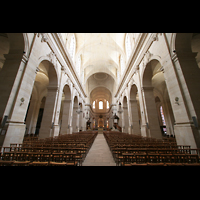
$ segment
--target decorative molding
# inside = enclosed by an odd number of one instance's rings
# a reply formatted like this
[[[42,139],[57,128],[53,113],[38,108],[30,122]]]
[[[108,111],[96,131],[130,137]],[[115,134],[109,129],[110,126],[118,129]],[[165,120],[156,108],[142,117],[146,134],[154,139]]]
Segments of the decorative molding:
[[[132,70],[134,74],[135,69],[136,71],[136,66],[141,62],[140,59],[142,60],[142,59],[144,55],[145,54],[141,55],[140,52],[141,54],[141,50],[143,47],[145,51],[146,48],[146,52],[148,50],[150,45],[151,45],[152,41],[151,39],[148,40],[144,46],[144,44],[149,35],[149,33],[142,33],[139,37],[132,52],[126,67],[126,71],[124,72],[123,76],[120,81],[116,94],[113,96],[116,97],[119,95],[120,90],[122,90],[122,88],[127,78],[130,73],[131,69]],[[134,66],[136,59],[138,60],[136,64],[135,66]]]
[[[37,37],[38,36],[39,38],[41,34],[42,39],[41,37],[41,42],[47,42],[48,40],[46,33],[38,33]]]
[[[50,60],[54,66],[57,66],[57,61],[56,54],[53,52],[49,52],[51,53],[47,54],[47,58],[48,56]]]
[[[153,38],[153,41],[158,41],[158,33],[157,33],[153,36],[152,40]]]
[[[69,54],[63,42],[61,35],[58,33],[51,33],[51,35],[52,37],[48,37],[48,45],[49,43],[51,50],[54,47],[55,50],[57,46],[58,49],[59,49],[59,54],[57,54],[57,58],[62,67],[63,65],[67,67],[67,70],[68,68],[70,72],[71,73],[69,74],[73,76],[73,80],[75,80],[77,85],[78,85],[79,89],[85,98],[87,97],[86,93],[83,87],[75,70],[74,63],[73,63]],[[64,62],[62,65],[61,63],[64,58]],[[55,48],[54,41],[57,45]],[[51,41],[52,39],[53,38],[53,41]]]
[[[144,58],[143,59],[145,67],[146,65],[149,61],[153,54],[150,53],[150,51],[147,51],[145,54]]]

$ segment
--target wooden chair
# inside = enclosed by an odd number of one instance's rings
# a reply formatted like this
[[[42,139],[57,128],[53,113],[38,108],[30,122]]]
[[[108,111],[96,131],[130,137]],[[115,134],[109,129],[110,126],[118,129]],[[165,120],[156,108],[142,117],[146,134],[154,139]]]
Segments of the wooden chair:
[[[0,166],[12,166],[12,165],[14,161],[0,160]]]
[[[49,162],[48,162],[34,161],[30,163],[29,166],[48,166],[49,164]]]
[[[65,153],[63,156],[63,161],[67,163],[67,166],[77,166],[78,163],[75,158],[76,154],[77,153]]]
[[[13,166],[29,166],[30,162],[31,161],[14,161],[12,165]]]
[[[122,156],[123,158],[122,159],[121,166],[131,166],[131,163],[134,163],[136,159],[135,155],[130,153],[123,153]]]
[[[146,153],[136,153],[135,156],[136,161],[137,165],[139,162],[140,164],[143,163],[147,163],[148,159],[147,160],[148,156]]]
[[[127,153],[126,150],[126,148],[114,148],[112,152],[113,152],[113,156],[117,166],[119,166],[122,161],[123,163],[123,154],[126,153]]]

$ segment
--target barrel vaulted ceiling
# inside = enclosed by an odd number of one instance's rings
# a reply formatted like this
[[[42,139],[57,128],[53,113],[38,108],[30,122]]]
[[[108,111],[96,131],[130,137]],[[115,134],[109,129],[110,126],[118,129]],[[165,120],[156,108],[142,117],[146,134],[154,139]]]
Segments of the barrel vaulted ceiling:
[[[103,72],[108,74],[112,76],[114,78],[116,78],[116,70],[118,69],[119,63],[119,55],[125,53],[124,50],[125,33],[75,33],[76,39],[76,56],[81,55],[82,57],[82,68],[84,69],[85,75],[85,80],[87,80],[91,75],[99,72]]]
[[[75,33],[76,41],[76,56],[81,55],[82,63],[82,69],[84,69],[85,77],[86,89],[89,94],[91,93],[93,89],[100,87],[104,87],[108,89],[112,93],[116,86],[114,86],[117,76],[117,71],[119,67],[119,55],[125,55],[124,47],[125,39],[125,33]],[[108,75],[106,81],[103,77],[101,80],[102,73],[106,73]],[[95,80],[95,74],[100,73],[99,76],[100,77],[97,81],[97,77]],[[109,82],[113,85],[106,85],[105,82]],[[109,79],[112,80],[113,81],[109,81]]]
[[[101,91],[101,97],[102,95],[102,88],[107,89],[104,91],[110,91],[111,96],[112,96],[116,92],[117,86],[117,71],[120,70],[120,56],[123,56],[125,64],[126,62],[125,41],[126,33],[74,33],[76,43],[75,56],[75,62],[77,61],[79,56],[81,56],[81,68],[80,75],[84,74],[84,82],[82,82],[86,92],[91,101],[95,99],[98,95],[98,90]],[[73,33],[69,33],[62,36],[69,39]],[[105,98],[108,99],[107,95],[109,92],[105,92]],[[111,102],[112,97],[109,99]]]

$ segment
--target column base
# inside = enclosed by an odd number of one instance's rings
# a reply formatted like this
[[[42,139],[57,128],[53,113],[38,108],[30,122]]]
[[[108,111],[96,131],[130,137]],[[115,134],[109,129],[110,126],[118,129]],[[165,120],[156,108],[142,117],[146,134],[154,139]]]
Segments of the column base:
[[[6,126],[6,133],[5,138],[3,143],[3,147],[9,147],[11,143],[23,144],[21,143],[23,143],[24,133],[25,135],[26,125],[24,123],[20,122],[9,122]]]
[[[199,134],[198,130],[193,126],[189,123],[181,123],[174,125],[174,129],[177,145],[190,145],[192,149],[193,148],[199,148],[197,144],[198,142],[196,143],[195,139],[198,140],[199,140],[199,137],[197,137]],[[193,136],[196,135],[196,137]]]
[[[53,129],[52,130],[52,136],[58,136],[59,134],[60,126],[58,125],[54,125]]]

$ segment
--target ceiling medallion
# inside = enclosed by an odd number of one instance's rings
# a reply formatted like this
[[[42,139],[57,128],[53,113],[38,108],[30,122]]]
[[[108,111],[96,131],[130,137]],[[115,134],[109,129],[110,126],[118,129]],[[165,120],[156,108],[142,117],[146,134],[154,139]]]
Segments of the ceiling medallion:
[[[104,80],[109,76],[105,73],[96,73],[95,75],[94,73],[94,78],[97,80]]]

